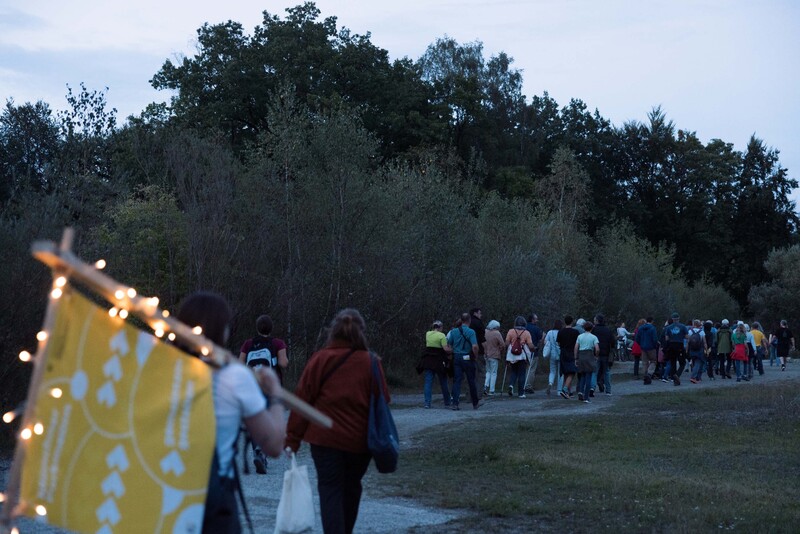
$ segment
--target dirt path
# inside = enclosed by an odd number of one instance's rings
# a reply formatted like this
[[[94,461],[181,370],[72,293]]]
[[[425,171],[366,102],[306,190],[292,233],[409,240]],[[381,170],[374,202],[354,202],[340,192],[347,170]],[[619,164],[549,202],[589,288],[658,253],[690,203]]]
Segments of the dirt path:
[[[464,402],[462,393],[462,410],[454,411],[444,408],[440,394],[430,410],[422,408],[422,393],[393,395],[393,412],[403,448],[413,447],[413,437],[425,429],[466,419],[485,418],[500,415],[517,415],[530,418],[556,415],[579,416],[604,410],[626,395],[653,392],[679,393],[690,390],[729,387],[757,387],[761,384],[779,381],[797,381],[800,376],[800,364],[796,361],[787,365],[787,371],[781,372],[779,367],[766,367],[764,376],[755,376],[753,381],[737,384],[735,380],[705,380],[699,384],[691,384],[686,373],[680,387],[657,381],[648,386],[628,377],[632,372],[632,363],[616,363],[612,370],[612,395],[598,394],[589,404],[563,399],[554,393],[548,397],[541,389],[524,399],[500,395],[484,398],[484,405],[474,411],[468,401]],[[448,510],[428,509],[411,500],[380,497],[380,476],[371,467],[364,484],[364,493],[355,532],[374,533],[403,532],[413,528],[440,525],[470,512]],[[272,532],[282,485],[282,474],[289,464],[285,459],[270,461],[267,475],[242,475],[242,483],[256,532]],[[316,510],[319,511],[315,475],[308,447],[304,446],[298,456],[299,464],[310,466],[309,474],[314,492]],[[22,519],[19,526],[22,533],[56,533],[64,531]],[[0,464],[0,488],[5,488],[7,461]],[[323,532],[317,512],[317,524],[314,532]],[[539,375],[536,385],[542,380]]]

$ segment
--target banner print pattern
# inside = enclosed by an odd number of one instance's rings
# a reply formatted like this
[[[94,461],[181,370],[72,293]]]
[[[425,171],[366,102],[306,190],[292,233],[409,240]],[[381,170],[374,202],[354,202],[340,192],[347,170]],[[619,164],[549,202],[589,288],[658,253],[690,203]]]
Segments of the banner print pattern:
[[[22,473],[21,500],[27,503],[26,513],[34,515],[33,506],[45,505],[49,523],[80,532],[200,532],[210,465],[213,453],[215,430],[210,367],[109,314],[74,291],[67,291],[59,302],[55,328],[50,334],[48,358],[32,421],[44,425],[44,433],[33,436],[28,444]],[[63,392],[61,399],[50,395],[55,387]]]

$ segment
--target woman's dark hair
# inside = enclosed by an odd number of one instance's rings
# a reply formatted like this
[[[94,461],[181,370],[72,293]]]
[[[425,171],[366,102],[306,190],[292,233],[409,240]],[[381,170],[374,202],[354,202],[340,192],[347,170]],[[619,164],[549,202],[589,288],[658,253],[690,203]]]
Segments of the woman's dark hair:
[[[551,329],[555,330],[559,330],[563,328],[563,323],[561,319],[556,319],[554,322],[553,328]]]
[[[222,346],[226,344],[230,325],[233,315],[230,307],[223,297],[215,293],[205,291],[201,291],[192,294],[183,301],[177,315],[177,319],[191,328],[199,325],[202,329],[202,334],[217,345]]]
[[[586,321],[583,326],[583,327],[586,332],[591,332],[593,329],[595,325],[591,322],[590,321]]]
[[[342,310],[336,315],[331,323],[328,335],[328,344],[334,341],[344,341],[348,343],[353,350],[368,350],[368,346],[365,334],[365,322],[359,311],[350,307]]]

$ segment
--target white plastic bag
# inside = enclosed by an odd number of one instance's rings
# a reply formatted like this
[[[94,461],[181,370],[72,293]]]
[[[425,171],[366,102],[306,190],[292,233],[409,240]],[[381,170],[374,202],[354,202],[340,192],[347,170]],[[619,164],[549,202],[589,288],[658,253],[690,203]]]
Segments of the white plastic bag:
[[[311,486],[309,481],[307,465],[298,467],[294,452],[291,456],[291,467],[285,471],[281,498],[277,509],[275,534],[294,534],[311,531],[314,527],[315,519],[314,507]]]

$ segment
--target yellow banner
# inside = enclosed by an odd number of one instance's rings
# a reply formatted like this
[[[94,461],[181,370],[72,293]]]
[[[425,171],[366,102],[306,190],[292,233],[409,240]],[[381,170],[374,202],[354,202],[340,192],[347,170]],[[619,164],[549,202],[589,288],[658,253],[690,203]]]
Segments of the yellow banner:
[[[21,500],[26,506],[25,513],[34,516],[36,506],[45,506],[49,523],[80,532],[200,532],[207,484],[214,444],[215,428],[210,367],[112,316],[74,291],[68,291],[60,298],[55,328],[49,335],[47,364],[31,421],[42,425],[27,443],[22,475]]]

